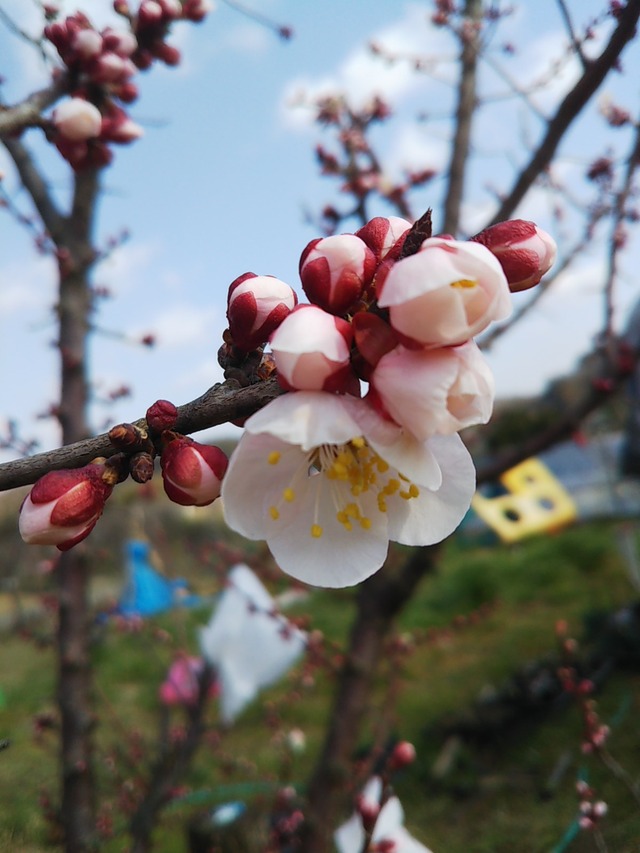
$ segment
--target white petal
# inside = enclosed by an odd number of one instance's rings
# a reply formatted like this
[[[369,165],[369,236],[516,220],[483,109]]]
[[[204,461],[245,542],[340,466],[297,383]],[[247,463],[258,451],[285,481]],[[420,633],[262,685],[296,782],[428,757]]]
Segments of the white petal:
[[[468,509],[475,490],[475,469],[471,457],[459,436],[435,436],[427,442],[442,471],[442,486],[434,491],[421,487],[419,496],[406,501],[400,500],[388,501],[389,533],[390,539],[406,545],[428,545],[441,541],[458,527]]]
[[[361,430],[349,413],[342,397],[324,392],[300,391],[286,394],[274,400],[247,420],[245,427],[249,433],[268,433],[288,443],[300,446],[304,451],[326,444],[342,444],[361,434]]]
[[[364,530],[354,521],[352,530],[347,530],[336,518],[336,511],[354,499],[347,490],[336,505],[328,488],[330,484],[322,474],[309,478],[307,490],[296,490],[296,502],[282,505],[280,519],[271,522],[267,539],[269,547],[282,570],[301,581],[315,586],[337,588],[354,585],[364,580],[380,568],[384,562],[388,548],[387,517],[379,512],[374,494],[362,494],[359,499],[363,514],[372,519],[372,529]],[[309,529],[315,522],[322,528],[322,536],[312,537]]]

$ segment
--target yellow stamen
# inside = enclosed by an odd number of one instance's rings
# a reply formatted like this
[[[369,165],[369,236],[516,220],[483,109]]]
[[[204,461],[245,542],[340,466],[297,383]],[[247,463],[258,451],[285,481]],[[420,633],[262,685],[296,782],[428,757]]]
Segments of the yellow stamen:
[[[317,538],[321,537],[323,532],[323,528],[319,525],[317,524],[313,524],[310,531],[312,537]]]
[[[459,288],[464,289],[469,289],[474,287],[478,284],[476,280],[465,279],[461,279],[451,283],[451,287]]]
[[[273,505],[269,507],[269,513],[272,519],[275,520],[279,519],[280,515],[280,514],[277,508]]]
[[[281,453],[278,451],[273,451],[269,453],[267,458],[270,465],[274,465],[278,463],[281,457]]]
[[[295,493],[292,488],[288,487],[283,490],[283,497],[285,501],[289,502],[293,502],[295,499]]]

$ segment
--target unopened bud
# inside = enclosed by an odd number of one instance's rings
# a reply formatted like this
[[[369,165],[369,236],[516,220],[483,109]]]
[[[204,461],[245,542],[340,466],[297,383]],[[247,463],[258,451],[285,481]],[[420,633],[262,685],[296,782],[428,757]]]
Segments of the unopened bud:
[[[175,405],[169,401],[161,399],[157,401],[148,408],[145,417],[148,425],[151,430],[158,433],[173,429],[176,423],[178,415],[178,411]]]
[[[136,425],[127,423],[122,423],[112,427],[109,431],[108,436],[113,446],[122,451],[131,451],[137,448],[141,448],[148,440],[148,436],[146,432]]]
[[[374,828],[381,810],[380,803],[360,795],[356,801],[356,811],[360,816],[365,833],[371,833]]]
[[[58,105],[53,113],[52,118],[54,124],[59,133],[67,140],[74,142],[79,142],[99,136],[102,123],[102,117],[97,107],[82,98],[71,98]]]
[[[139,484],[143,484],[148,482],[152,479],[154,471],[154,460],[152,454],[145,452],[140,452],[132,456],[130,460],[130,473],[133,480]]]
[[[176,503],[186,506],[204,506],[213,502],[220,494],[222,480],[229,462],[223,451],[215,446],[200,444],[185,436],[180,436],[169,442],[161,453],[161,465],[164,489],[168,497]]]
[[[409,222],[399,217],[375,217],[356,232],[356,236],[365,242],[379,261],[384,259],[388,256],[395,258],[399,255],[406,235],[412,226]]]
[[[264,344],[297,304],[297,296],[290,286],[273,276],[246,273],[233,281],[229,287],[227,315],[231,337],[234,345],[240,350],[248,352]]]
[[[299,268],[303,288],[310,301],[332,314],[342,315],[356,303],[373,277],[377,264],[375,255],[362,239],[352,234],[343,234],[317,239],[310,242],[302,253]]]
[[[102,512],[113,487],[103,479],[105,465],[92,463],[79,469],[51,471],[38,480],[21,505],[19,520],[20,535],[27,544],[55,545],[59,550],[64,551],[81,541],[91,532]]]
[[[414,762],[416,757],[416,751],[414,745],[406,741],[402,741],[396,744],[390,756],[388,764],[390,770],[398,770]]]
[[[557,248],[555,241],[549,234],[536,226],[533,222],[522,220],[509,220],[493,225],[471,238],[472,241],[480,243],[490,250],[500,262],[512,292],[518,292],[529,288],[539,283],[544,274],[550,269],[556,258]]]
[[[314,305],[299,305],[290,313],[271,337],[270,343],[278,373],[279,382],[287,390],[309,390],[346,391],[352,376],[350,361],[350,348],[353,334],[350,324]]]

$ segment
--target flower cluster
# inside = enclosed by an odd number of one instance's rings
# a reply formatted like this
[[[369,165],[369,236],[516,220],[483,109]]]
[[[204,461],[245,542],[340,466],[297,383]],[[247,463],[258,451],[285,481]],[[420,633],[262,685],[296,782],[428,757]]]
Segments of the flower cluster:
[[[96,30],[87,16],[80,12],[45,27],[44,35],[55,47],[68,72],[71,97],[53,110],[52,121],[54,130],[53,141],[62,155],[76,170],[107,165],[112,160],[111,143],[122,144],[130,143],[142,135],[142,129],[132,121],[121,104],[130,104],[138,98],[138,90],[133,78],[138,71],[148,69],[156,59],[168,65],[176,65],[180,60],[179,51],[165,40],[172,22],[181,19],[198,22],[204,19],[211,6],[204,0],[142,0],[135,15],[124,0],[116,0],[113,7],[126,21],[128,27],[121,29],[107,27],[100,31]]]
[[[520,289],[541,278],[553,261],[553,240],[528,223],[500,223],[496,240],[487,232],[470,241],[431,236],[428,216],[412,226],[403,219],[377,217],[355,233],[316,239],[303,250],[298,271],[309,304],[297,304],[291,290],[277,279],[249,274],[234,282],[229,293],[229,336],[240,352],[269,342],[280,385],[290,393],[274,400],[245,423],[246,431],[233,455],[221,491],[228,525],[251,539],[265,539],[282,569],[302,581],[331,588],[350,585],[365,579],[383,564],[390,540],[413,546],[439,542],[456,528],[467,511],[476,484],[473,463],[458,434],[460,429],[489,420],[495,391],[491,374],[473,338],[492,322],[505,319],[511,311],[510,280]],[[237,317],[239,298],[251,305],[251,317],[240,328]],[[511,263],[524,237],[527,242],[520,255],[521,265]]]

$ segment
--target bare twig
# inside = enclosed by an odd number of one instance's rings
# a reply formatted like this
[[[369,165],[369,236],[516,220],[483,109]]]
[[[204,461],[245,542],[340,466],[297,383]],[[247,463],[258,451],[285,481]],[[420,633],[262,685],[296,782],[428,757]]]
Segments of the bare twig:
[[[587,69],[563,100],[550,120],[545,134],[527,166],[519,173],[513,186],[489,224],[493,224],[509,219],[537,178],[542,174],[549,164],[561,140],[571,124],[577,117],[599,87],[610,70],[614,68],[623,49],[634,37],[640,14],[640,0],[629,0],[618,17],[616,27],[601,54],[590,63]]]

